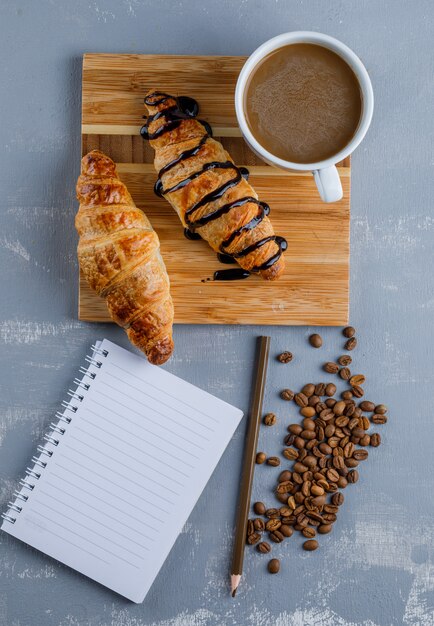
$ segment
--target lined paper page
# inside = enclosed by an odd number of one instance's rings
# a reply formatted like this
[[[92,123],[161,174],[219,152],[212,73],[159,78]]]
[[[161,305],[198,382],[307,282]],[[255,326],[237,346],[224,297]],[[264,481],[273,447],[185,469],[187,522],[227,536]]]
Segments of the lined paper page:
[[[83,393],[83,401],[71,400],[77,412],[66,409],[64,415],[72,418],[63,435],[54,433],[59,445],[47,444],[47,449],[53,452],[51,458],[39,457],[48,463],[45,469],[34,469],[41,474],[39,480],[29,477],[28,482],[35,485],[33,491],[23,488],[22,494],[29,496],[27,502],[16,502],[23,508],[20,513],[10,511],[17,522],[3,521],[2,529],[14,536],[136,602],[143,600],[242,417],[241,411],[104,339],[99,349],[108,351],[107,356],[95,357],[102,362],[101,368],[91,364],[88,371],[96,375],[94,381],[85,375],[83,381],[90,384],[89,390]]]

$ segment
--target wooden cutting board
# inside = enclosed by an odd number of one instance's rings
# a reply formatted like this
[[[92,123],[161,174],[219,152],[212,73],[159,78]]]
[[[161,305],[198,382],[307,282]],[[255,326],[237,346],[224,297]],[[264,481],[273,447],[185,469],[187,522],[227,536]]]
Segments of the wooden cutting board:
[[[82,154],[96,148],[105,152],[117,163],[119,175],[128,187],[137,205],[146,211],[161,240],[161,249],[169,273],[175,308],[175,322],[199,324],[343,325],[348,322],[349,284],[350,159],[338,165],[345,194],[343,200],[333,204],[321,203],[311,173],[285,173],[265,164],[251,152],[240,135],[234,111],[234,91],[237,77],[246,57],[137,55],[117,54],[85,54],[83,62],[82,98]],[[277,282],[265,282],[256,275],[237,282],[206,281],[218,269],[224,268],[205,242],[186,240],[178,216],[166,201],[155,196],[152,189],[156,176],[153,166],[153,150],[139,135],[144,112],[143,97],[150,88],[195,98],[200,104],[200,117],[211,124],[216,138],[221,140],[238,165],[249,166],[251,183],[261,198],[269,204],[275,232],[287,239],[286,272]],[[91,291],[80,276],[79,319],[90,321],[110,321],[104,302]]]

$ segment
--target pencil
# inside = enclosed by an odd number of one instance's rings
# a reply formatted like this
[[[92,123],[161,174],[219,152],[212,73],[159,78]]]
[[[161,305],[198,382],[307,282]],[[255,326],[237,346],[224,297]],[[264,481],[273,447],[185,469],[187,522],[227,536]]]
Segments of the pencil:
[[[259,338],[259,351],[256,374],[247,433],[244,450],[243,464],[239,494],[233,555],[231,571],[231,593],[234,598],[241,579],[243,565],[247,526],[250,505],[251,493],[256,456],[257,443],[261,416],[269,353],[270,337],[262,336]]]

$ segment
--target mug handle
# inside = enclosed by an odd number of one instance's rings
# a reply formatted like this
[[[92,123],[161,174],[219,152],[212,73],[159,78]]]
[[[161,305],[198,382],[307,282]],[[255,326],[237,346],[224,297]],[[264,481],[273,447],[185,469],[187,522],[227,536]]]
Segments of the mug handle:
[[[322,200],[327,203],[335,202],[341,200],[343,196],[343,191],[339,175],[336,167],[333,165],[329,167],[317,170],[313,170],[313,176]]]

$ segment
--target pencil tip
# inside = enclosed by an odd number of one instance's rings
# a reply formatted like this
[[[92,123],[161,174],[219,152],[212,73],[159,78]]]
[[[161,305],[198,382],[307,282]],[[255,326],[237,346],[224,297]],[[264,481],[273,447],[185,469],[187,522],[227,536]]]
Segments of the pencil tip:
[[[232,598],[234,598],[236,594],[237,588],[235,588],[232,592]]]

